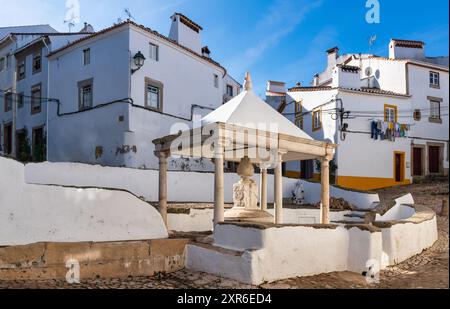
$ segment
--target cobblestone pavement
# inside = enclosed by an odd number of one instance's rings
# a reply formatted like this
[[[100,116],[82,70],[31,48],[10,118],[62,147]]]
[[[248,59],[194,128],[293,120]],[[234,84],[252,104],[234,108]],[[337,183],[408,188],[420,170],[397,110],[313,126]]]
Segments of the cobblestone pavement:
[[[448,271],[449,259],[448,243],[449,244],[448,232],[449,224],[448,219],[438,215],[439,239],[432,247],[417,255],[393,267],[389,267],[380,273],[380,283],[371,285],[367,284],[364,277],[359,274],[347,272],[337,272],[306,277],[288,279],[262,285],[258,287],[242,284],[232,280],[220,278],[212,275],[184,270],[169,274],[148,278],[104,279],[99,279],[84,281],[80,284],[69,284],[61,280],[31,281],[0,281],[0,288],[52,288],[61,289],[68,288],[101,289],[150,288],[159,289],[214,288],[309,288],[449,288],[449,275]],[[416,203],[430,207],[440,214],[443,199],[449,200],[449,187],[447,182],[435,182],[433,183],[417,184],[380,190],[376,191],[381,195],[392,198],[400,194],[411,192]]]

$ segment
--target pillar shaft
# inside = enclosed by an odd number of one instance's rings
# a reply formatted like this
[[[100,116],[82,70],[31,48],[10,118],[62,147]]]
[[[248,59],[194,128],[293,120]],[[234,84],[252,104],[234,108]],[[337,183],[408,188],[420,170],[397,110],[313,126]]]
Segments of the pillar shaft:
[[[168,155],[166,153],[162,152],[158,153],[159,161],[159,189],[158,198],[159,202],[158,206],[158,210],[161,215],[164,222],[167,228],[167,159]]]
[[[219,222],[224,221],[224,167],[223,169],[224,161],[223,146],[218,146],[215,150],[215,159],[214,157],[215,165],[214,188],[214,226]]]
[[[260,171],[260,209],[264,211],[267,211],[267,168],[261,168]]]
[[[329,160],[324,158],[321,162],[321,202],[322,206],[321,213],[321,223],[324,224],[329,224],[330,222],[330,204],[329,181]]]
[[[275,218],[275,223],[278,224],[282,224],[283,222],[283,205],[282,184],[282,164],[281,155],[279,155],[279,157],[277,161],[275,169],[274,182],[274,186]]]

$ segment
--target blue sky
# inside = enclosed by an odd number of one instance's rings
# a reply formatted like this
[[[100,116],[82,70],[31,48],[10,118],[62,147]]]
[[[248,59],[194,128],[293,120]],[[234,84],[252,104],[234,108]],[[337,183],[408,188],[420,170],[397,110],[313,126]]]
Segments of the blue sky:
[[[367,9],[365,6],[366,0],[247,0],[129,0],[80,0],[81,22],[87,21],[93,25],[96,30],[109,26],[119,18],[126,19],[123,9],[128,7],[137,22],[167,35],[170,27],[169,16],[175,11],[183,13],[204,27],[202,35],[203,44],[209,46],[214,59],[223,64],[236,79],[241,81],[246,70],[251,72],[257,93],[263,95],[266,81],[270,79],[284,81],[290,86],[299,81],[305,84],[309,83],[313,74],[323,70],[326,61],[325,50],[336,45],[343,52],[370,52],[381,55],[387,55],[387,47],[390,38],[398,38],[422,40],[426,42],[426,52],[429,56],[448,55],[449,35],[449,2],[444,0],[380,0],[380,24],[368,24],[365,19]],[[0,27],[4,26],[47,23],[61,31],[67,31],[67,27],[63,22],[65,15],[65,0],[0,0],[0,7],[7,8],[0,11]],[[368,41],[371,35],[377,35],[377,40],[369,51]],[[80,23],[75,29],[82,28]]]

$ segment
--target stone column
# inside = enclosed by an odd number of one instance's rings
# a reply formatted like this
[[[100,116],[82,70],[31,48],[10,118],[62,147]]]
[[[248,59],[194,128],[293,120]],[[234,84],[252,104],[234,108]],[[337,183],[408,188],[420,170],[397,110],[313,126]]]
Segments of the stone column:
[[[275,170],[274,181],[274,198],[275,206],[274,204],[275,216],[275,223],[278,224],[282,224],[283,222],[283,206],[282,173],[282,154],[278,154]]]
[[[267,168],[265,165],[261,164],[260,167],[260,209],[264,211],[267,211]]]
[[[159,202],[158,206],[158,210],[161,215],[167,229],[167,164],[168,152],[158,152],[157,155],[159,158],[159,191],[158,198]]]
[[[331,161],[327,158],[323,158],[321,161],[321,223],[324,224],[329,224],[330,222],[330,204],[329,181],[329,161]]]
[[[214,188],[214,226],[219,222],[224,221],[224,164],[224,151],[223,147],[220,142],[215,141],[214,153],[215,151],[214,158],[215,165]]]

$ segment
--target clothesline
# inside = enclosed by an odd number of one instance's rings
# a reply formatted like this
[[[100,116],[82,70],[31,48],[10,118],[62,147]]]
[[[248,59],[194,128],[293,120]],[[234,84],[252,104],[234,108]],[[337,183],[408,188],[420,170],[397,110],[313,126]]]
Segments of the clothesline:
[[[378,120],[371,122],[371,139],[379,140],[384,140],[395,141],[395,138],[401,138],[408,137],[408,133],[410,130],[411,124],[403,124],[396,122],[390,122]]]

